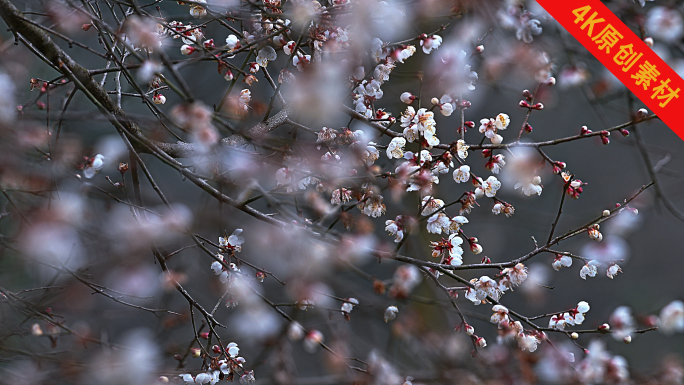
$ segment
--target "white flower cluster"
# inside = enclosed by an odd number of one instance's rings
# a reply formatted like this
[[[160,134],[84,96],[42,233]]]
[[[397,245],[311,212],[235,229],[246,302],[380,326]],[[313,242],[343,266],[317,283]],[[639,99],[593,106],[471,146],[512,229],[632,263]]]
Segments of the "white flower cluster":
[[[253,371],[247,371],[242,369],[245,362],[244,358],[238,356],[240,350],[238,346],[234,341],[225,346],[226,359],[218,360],[216,365],[216,369],[201,373],[194,376],[190,374],[186,373],[179,375],[186,385],[193,384],[208,384],[212,385],[217,384],[220,380],[221,374],[226,375],[239,374],[241,384],[246,384],[255,382]],[[242,372],[241,376],[238,372]]]
[[[498,282],[488,276],[483,276],[478,279],[474,278],[470,282],[472,286],[466,290],[465,297],[476,305],[483,304],[488,302],[488,297],[496,301],[507,291],[522,284],[527,279],[528,275],[527,268],[522,263],[518,263],[510,268],[505,268],[498,277]]]
[[[497,324],[500,331],[499,340],[500,343],[508,339],[514,338],[518,343],[518,347],[523,351],[533,352],[537,350],[538,345],[546,338],[545,334],[536,332],[526,333],[520,321],[512,321],[509,316],[509,310],[505,306],[499,305],[494,305],[492,308],[493,313],[490,319],[491,323]]]
[[[589,311],[590,307],[588,303],[584,301],[580,301],[575,308],[570,310],[566,312],[560,313],[551,317],[549,323],[549,328],[553,328],[561,330],[565,329],[566,325],[581,325],[584,321],[585,317],[585,313]]]

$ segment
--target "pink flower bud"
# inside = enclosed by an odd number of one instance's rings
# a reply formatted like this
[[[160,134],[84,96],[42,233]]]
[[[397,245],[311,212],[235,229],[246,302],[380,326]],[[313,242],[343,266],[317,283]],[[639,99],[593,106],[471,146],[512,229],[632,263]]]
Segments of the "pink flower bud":
[[[581,129],[580,135],[586,135],[593,132],[586,126],[582,126]]]
[[[204,332],[199,334],[200,338],[207,339],[209,338],[209,332]]]
[[[610,331],[610,326],[606,323],[605,323],[600,326],[599,326],[598,330],[602,333],[606,333]]]
[[[519,102],[519,106],[523,108],[530,108],[530,106],[528,102],[524,100],[522,100]]]
[[[475,122],[473,121],[465,121],[464,123],[466,127],[473,128],[475,126]]]
[[[492,150],[490,149],[485,149],[481,151],[483,152],[482,153],[483,157],[488,158],[492,156]]]
[[[479,53],[485,52],[484,51],[484,47],[483,45],[479,45],[476,47],[476,51]]]
[[[474,327],[468,324],[465,324],[464,330],[466,335],[472,336],[474,333]]]
[[[547,82],[547,85],[550,86],[554,86],[556,83],[556,78],[554,77],[550,77]]]
[[[196,48],[186,44],[181,47],[181,53],[184,55],[191,55],[196,49]]]
[[[537,110],[542,110],[544,107],[545,106],[541,103],[537,103],[532,107]]]
[[[155,93],[153,96],[152,100],[154,104],[160,105],[165,104],[166,100],[165,96],[159,93]]]
[[[88,24],[83,24],[81,28],[83,29],[81,30],[88,31],[92,26],[92,24],[90,23],[86,23]]]
[[[221,348],[217,345],[213,345],[211,349],[213,350],[211,351],[217,354],[221,352]]]
[[[260,271],[257,271],[256,274],[256,279],[260,281],[261,282],[265,281],[264,280],[267,276],[264,272]]]
[[[531,98],[532,96],[531,92],[528,90],[526,89],[522,91],[522,95],[527,98]]]
[[[625,137],[628,137],[630,134],[628,130],[626,129],[620,129],[620,133]]]
[[[524,127],[524,131],[527,133],[531,133],[533,131],[533,127],[528,123],[525,123]]]
[[[601,137],[602,142],[604,145],[608,145],[610,143],[610,139],[609,139],[608,135],[604,135],[602,132]]]
[[[476,342],[477,347],[482,348],[486,347],[487,345],[486,340],[482,337],[477,337]]]
[[[648,37],[643,40],[646,45],[651,48],[653,47],[654,43],[654,41],[652,37]]]

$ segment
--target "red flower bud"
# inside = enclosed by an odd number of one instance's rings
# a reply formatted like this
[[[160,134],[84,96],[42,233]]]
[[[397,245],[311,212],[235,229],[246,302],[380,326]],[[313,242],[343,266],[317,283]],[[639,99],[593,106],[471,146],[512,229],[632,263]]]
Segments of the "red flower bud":
[[[527,133],[531,133],[533,130],[532,126],[528,123],[525,123],[524,127],[524,131]]]
[[[519,102],[519,106],[523,108],[530,108],[530,106],[528,102],[524,100],[522,100]]]

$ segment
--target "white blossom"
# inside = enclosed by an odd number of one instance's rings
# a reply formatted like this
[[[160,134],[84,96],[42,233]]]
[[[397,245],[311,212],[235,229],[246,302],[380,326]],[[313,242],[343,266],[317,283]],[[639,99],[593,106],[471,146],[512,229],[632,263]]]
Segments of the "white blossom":
[[[490,176],[488,179],[481,183],[481,186],[477,187],[475,191],[476,196],[480,196],[484,195],[488,197],[494,197],[501,186],[501,182],[494,176]]]
[[[509,313],[508,308],[502,305],[494,305],[492,308],[493,313],[490,319],[490,322],[499,325],[503,322],[508,320],[508,315]]]
[[[450,225],[450,218],[445,214],[440,212],[435,214],[428,218],[427,223],[427,232],[435,234],[441,234],[444,228],[448,229]]]
[[[587,263],[581,268],[580,272],[580,276],[581,278],[586,280],[587,276],[591,277],[595,277],[597,272],[597,267],[599,264],[599,262],[592,260]]]
[[[233,50],[239,43],[239,39],[236,35],[230,34],[226,39],[226,45],[229,50]]]
[[[272,47],[268,46],[267,46],[259,50],[258,54],[256,58],[256,62],[262,67],[266,67],[269,61],[273,61],[277,59],[277,55],[275,51]]]
[[[287,332],[287,337],[292,341],[297,341],[303,338],[304,334],[304,329],[300,323],[296,321],[293,321],[289,324]]]
[[[533,194],[541,195],[542,191],[541,178],[538,176],[536,176],[530,180],[526,182],[519,182],[513,187],[516,189],[521,189],[522,193],[528,196],[535,195]]]
[[[401,216],[397,216],[396,220],[388,220],[384,223],[386,224],[385,230],[395,237],[395,242],[397,243],[401,242],[404,236],[404,232],[401,224],[403,221]]]
[[[383,203],[383,196],[375,194],[367,198],[365,202],[359,204],[360,208],[365,215],[375,218],[377,218],[384,214],[386,210],[386,207]]]
[[[237,357],[239,353],[239,349],[240,350],[236,342],[231,342],[227,345],[226,346],[226,350],[229,355],[233,358]]]
[[[470,166],[466,165],[464,165],[454,170],[453,174],[453,178],[456,183],[466,182],[469,180],[470,176]]]
[[[295,65],[300,72],[304,71],[305,68],[309,65],[311,60],[311,56],[309,55],[295,55],[293,58],[293,65]]]
[[[532,352],[536,351],[537,348],[540,343],[541,342],[537,336],[530,334],[521,333],[517,338],[519,348],[523,351],[527,351]]]
[[[104,162],[105,158],[102,154],[98,154],[93,158],[91,158],[84,168],[83,173],[86,178],[90,179],[94,177],[104,166]]]
[[[669,335],[675,332],[680,332],[684,331],[684,302],[677,300],[671,302],[661,310],[658,322],[659,331],[663,332],[664,334]]]
[[[558,254],[554,260],[551,266],[555,269],[553,270],[559,271],[561,267],[570,267],[572,264],[572,259],[570,256]]]
[[[431,36],[421,40],[420,44],[422,47],[424,53],[426,54],[430,54],[433,49],[437,49],[441,44],[442,42],[442,38],[438,35],[433,35]]]
[[[464,143],[466,142],[462,139],[458,139],[460,140],[457,140],[457,153],[459,158],[463,160],[467,159],[468,154],[467,149],[468,151],[469,146]]]
[[[684,19],[678,9],[659,5],[651,8],[647,15],[645,25],[650,34],[656,39],[660,39],[666,42],[673,42],[681,38],[684,33]]]
[[[618,272],[622,272],[622,271],[619,265],[615,264],[611,264],[608,268],[606,273],[609,278],[613,279],[618,273]]]
[[[392,158],[401,159],[404,155],[403,148],[406,144],[406,140],[402,137],[396,137],[392,139],[387,148],[386,153],[389,159],[394,159]]]
[[[631,335],[636,330],[635,325],[635,321],[631,313],[631,309],[626,306],[618,306],[613,312],[609,318],[609,322],[611,329],[613,338],[621,342],[626,337]]]
[[[245,111],[248,111],[249,107],[249,103],[251,100],[251,91],[248,89],[242,89],[238,98],[238,104],[241,109]]]
[[[433,198],[432,196],[425,196],[422,201],[422,205],[423,209],[422,210],[421,215],[425,216],[430,215],[436,212],[441,209],[444,205],[444,201],[440,199]]]
[[[223,248],[230,250],[233,250],[239,252],[241,251],[241,246],[244,242],[244,238],[240,236],[243,230],[238,228],[227,238],[219,237],[219,245]]]
[[[355,298],[348,298],[343,304],[341,308],[342,313],[350,314],[353,309],[354,305],[358,305],[359,301]]]

